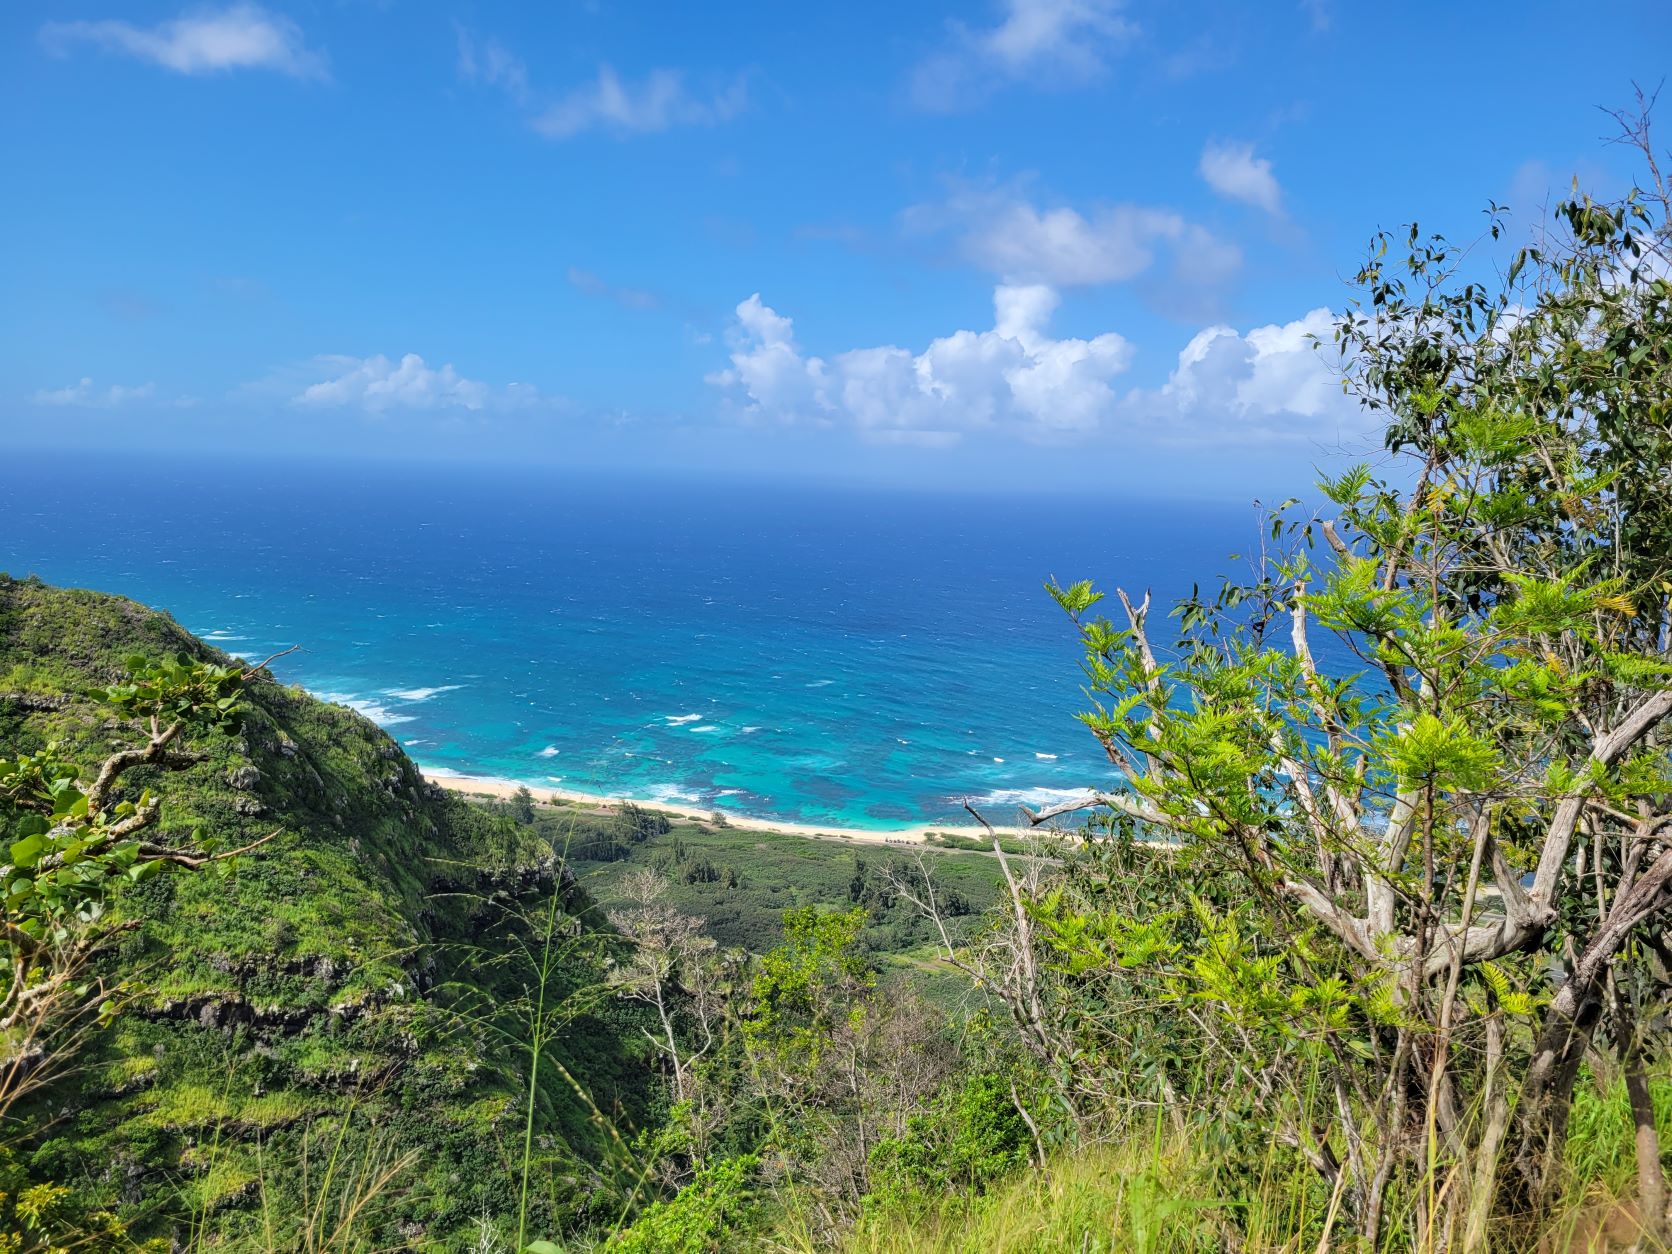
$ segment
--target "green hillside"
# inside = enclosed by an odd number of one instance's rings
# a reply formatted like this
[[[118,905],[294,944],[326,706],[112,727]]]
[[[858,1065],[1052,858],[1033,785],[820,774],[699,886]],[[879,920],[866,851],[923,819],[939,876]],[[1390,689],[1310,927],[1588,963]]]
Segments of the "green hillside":
[[[515,1004],[527,979],[506,936],[557,889],[565,918],[596,917],[586,893],[560,872],[549,839],[426,784],[393,740],[365,718],[259,674],[248,681],[239,726],[196,739],[197,764],[175,772],[147,766],[124,776],[124,789],[155,788],[163,799],[158,842],[235,849],[276,832],[259,850],[203,872],[160,875],[128,890],[117,909],[138,921],[105,962],[131,981],[132,1001],[28,1112],[27,1165],[32,1175],[90,1189],[92,1201],[141,1216],[139,1231],[169,1232],[213,1214],[217,1232],[234,1232],[258,1193],[282,1197],[322,1183],[300,1179],[304,1156],[320,1178],[326,1153],[345,1128],[344,1161],[422,1153],[412,1185],[387,1199],[383,1229],[410,1241],[438,1238],[510,1207],[505,1163],[520,1151],[522,1067],[514,1039],[490,1015]],[[83,689],[120,678],[129,653],[227,661],[163,615],[121,598],[0,578],[0,746],[27,753],[57,740],[70,760],[92,765],[133,736]],[[555,1050],[610,1118],[630,1127],[643,1118],[650,1089],[633,1008],[595,995],[576,1003]],[[539,1097],[542,1124],[540,1207],[554,1218],[584,1211],[594,1193],[611,1191],[597,1116],[559,1075],[549,1075]],[[557,1000],[598,985],[608,942],[568,945],[551,991]]]

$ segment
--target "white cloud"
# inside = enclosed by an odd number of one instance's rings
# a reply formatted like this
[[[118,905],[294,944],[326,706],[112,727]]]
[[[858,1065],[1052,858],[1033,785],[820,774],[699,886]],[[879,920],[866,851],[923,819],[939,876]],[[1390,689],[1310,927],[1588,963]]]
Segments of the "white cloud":
[[[1105,68],[1108,55],[1130,39],[1137,28],[1120,15],[1122,0],[1003,0],[1001,20],[993,27],[973,28],[953,21],[948,46],[927,59],[915,69],[911,83],[911,97],[920,107],[934,111],[953,111],[984,95],[998,82],[1031,82],[1041,86],[1054,86],[1096,78]]]
[[[458,74],[465,82],[482,83],[502,89],[516,104],[527,107],[532,97],[526,65],[496,40],[490,39],[479,41],[465,27],[459,26],[456,30],[459,48]]]
[[[730,367],[707,377],[709,382],[743,394],[743,414],[758,421],[849,423],[871,440],[942,447],[958,442],[970,430],[1006,426],[1034,439],[1052,439],[1086,432],[1115,410],[1116,396],[1110,381],[1127,368],[1132,347],[1113,332],[1090,339],[1052,339],[1046,329],[1059,297],[1047,285],[1002,285],[994,291],[995,324],[991,331],[960,331],[935,340],[920,354],[892,346],[852,350],[827,360],[804,354],[795,341],[792,323],[753,296],[737,306]]]
[[[417,354],[407,353],[397,362],[382,354],[369,357],[327,356],[315,360],[315,368],[328,372],[329,377],[309,385],[291,398],[294,404],[310,408],[357,407],[377,415],[393,410],[477,410],[513,408],[541,401],[539,391],[530,385],[512,384],[502,389],[460,376],[450,363],[433,369]]]
[[[1368,447],[1380,429],[1375,417],[1342,392],[1335,355],[1315,349],[1313,336],[1328,346],[1337,315],[1321,307],[1290,323],[1259,326],[1244,332],[1220,324],[1203,329],[1186,344],[1164,385],[1152,388],[1116,389],[1135,357],[1131,343],[1113,331],[1087,339],[1054,339],[1047,329],[1059,295],[1047,285],[1000,285],[994,292],[994,327],[986,331],[960,331],[934,340],[920,353],[891,345],[853,350],[825,358],[808,354],[797,344],[792,323],[753,295],[736,308],[729,366],[706,379],[736,397],[742,417],[760,423],[847,425],[869,440],[936,447],[955,444],[972,432],[1004,429],[1044,443],[1081,438],[1097,432],[1149,446],[1242,446],[1305,443]]]
[[[756,292],[736,307],[736,325],[728,335],[733,347],[731,368],[708,376],[707,382],[726,387],[740,387],[749,398],[745,412],[755,417],[787,422],[805,419],[820,420],[830,412],[825,363],[817,357],[805,358],[794,340],[792,321],[766,306]]]
[[[1200,157],[1199,173],[1212,189],[1224,197],[1253,205],[1273,215],[1282,213],[1282,193],[1269,159],[1256,157],[1252,144],[1228,142],[1209,142]]]
[[[600,64],[595,81],[579,85],[558,99],[533,87],[526,64],[496,40],[479,38],[461,25],[457,29],[459,51],[458,74],[462,81],[490,86],[503,92],[527,117],[528,123],[537,133],[554,140],[568,139],[595,129],[621,136],[659,132],[682,126],[712,125],[728,121],[744,111],[748,103],[747,80],[741,74],[708,93],[692,90],[680,70],[657,68],[638,81],[624,80],[610,64]]]
[[[155,395],[155,385],[149,382],[135,386],[113,385],[102,388],[96,387],[91,377],[83,377],[76,383],[62,388],[36,390],[31,399],[35,404],[64,407],[93,408],[116,408],[132,402],[152,399]]]
[[[49,48],[64,51],[81,42],[145,60],[183,74],[201,74],[262,67],[301,78],[325,78],[325,57],[305,46],[301,29],[291,20],[252,3],[236,3],[219,9],[203,8],[147,28],[116,20],[57,22],[42,26],[41,36]]]
[[[1328,348],[1337,317],[1329,308],[1317,308],[1295,321],[1256,327],[1243,334],[1225,325],[1210,326],[1194,336],[1180,353],[1176,367],[1160,389],[1133,391],[1122,404],[1129,419],[1151,425],[1151,433],[1165,442],[1195,443],[1207,440],[1256,443],[1295,441],[1355,443],[1364,440],[1377,426],[1373,416],[1342,391],[1336,356]],[[1322,352],[1314,346],[1314,337],[1326,346]]]
[[[957,188],[944,206],[919,206],[907,211],[906,224],[925,229],[951,228],[958,234],[960,251],[972,263],[1010,283],[1045,283],[1060,287],[1103,284],[1131,280],[1152,268],[1161,249],[1170,251],[1177,276],[1189,284],[1210,286],[1226,280],[1241,267],[1241,250],[1170,209],[1126,203],[1103,206],[1084,214],[1070,207],[1041,208],[1009,189]]]
[[[609,65],[601,65],[596,82],[579,87],[532,118],[533,129],[550,139],[566,139],[596,128],[619,134],[660,132],[677,126],[710,125],[726,121],[741,113],[747,105],[746,83],[741,77],[711,96],[696,96],[687,87],[679,70],[655,69],[637,84],[624,81]]]

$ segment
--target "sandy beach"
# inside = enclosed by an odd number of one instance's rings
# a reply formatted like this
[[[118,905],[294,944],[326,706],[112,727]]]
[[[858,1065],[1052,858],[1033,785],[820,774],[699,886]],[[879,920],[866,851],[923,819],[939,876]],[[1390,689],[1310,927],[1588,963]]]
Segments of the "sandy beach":
[[[565,801],[610,806],[629,802],[645,810],[658,811],[698,821],[708,821],[714,810],[665,802],[532,785],[498,777],[470,775],[419,765],[428,781],[464,794],[506,799],[525,786],[537,802]],[[985,839],[986,833],[979,825],[923,824],[884,829],[871,829],[794,823],[723,812],[728,826],[740,829],[880,845],[923,844],[933,848],[927,837],[931,831]],[[1002,834],[1025,835],[1025,828],[994,825]]]

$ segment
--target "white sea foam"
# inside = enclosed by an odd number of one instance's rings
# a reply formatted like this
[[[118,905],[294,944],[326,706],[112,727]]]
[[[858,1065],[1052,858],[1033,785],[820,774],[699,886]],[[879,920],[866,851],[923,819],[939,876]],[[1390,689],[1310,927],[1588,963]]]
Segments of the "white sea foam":
[[[995,756],[992,759],[993,762],[997,764],[1003,764],[1006,760],[1004,758]]]
[[[419,702],[426,701],[441,693],[456,690],[464,686],[456,684],[449,684],[429,687],[406,689],[384,689],[383,694],[407,702]]]
[[[216,643],[230,641],[240,641],[249,639],[247,635],[234,634],[224,629],[217,629],[213,631],[197,633],[203,640]]]
[[[395,713],[386,706],[376,701],[358,697],[353,694],[335,693],[322,693],[322,699],[349,707],[384,728],[415,720],[415,716]]]
[[[804,686],[810,689],[821,688],[832,684],[836,681],[827,678],[811,682]]]
[[[645,799],[653,802],[674,803],[696,803],[702,801],[700,796],[677,785],[669,784],[661,784],[647,787]]]
[[[713,733],[720,730],[719,726],[712,724],[704,724],[691,729],[693,733]]]
[[[1035,752],[1034,756],[1037,760],[1046,761],[1057,761],[1058,755],[1049,753]]]
[[[973,799],[974,804],[992,806],[1027,806],[1031,808],[1040,808],[1082,796],[1084,790],[1041,787],[1024,789],[998,789]]]
[[[548,745],[539,751],[536,756],[544,758],[548,758],[556,756],[561,752],[558,748],[552,745]]]
[[[749,726],[745,726],[741,729],[741,733],[746,735],[755,733],[762,729],[757,725],[751,725]]]
[[[696,713],[691,714],[663,716],[665,721],[674,727],[695,722],[700,722],[703,716]]]

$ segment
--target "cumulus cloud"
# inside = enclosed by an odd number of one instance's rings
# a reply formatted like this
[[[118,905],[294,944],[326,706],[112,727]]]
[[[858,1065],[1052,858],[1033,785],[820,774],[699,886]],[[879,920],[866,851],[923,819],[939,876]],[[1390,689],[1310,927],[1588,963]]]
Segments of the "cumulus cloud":
[[[1231,277],[1241,266],[1239,248],[1170,209],[1127,203],[1111,204],[1083,213],[1069,206],[1042,208],[1009,189],[957,187],[944,205],[916,206],[906,214],[907,226],[925,230],[950,229],[958,238],[958,246],[965,259],[1010,283],[1045,283],[1059,287],[1103,284],[1130,280],[1151,269],[1162,250],[1170,251],[1177,276],[1193,285],[1213,285]]]
[[[96,386],[91,377],[84,377],[73,384],[62,388],[37,390],[30,399],[37,405],[84,408],[116,408],[133,402],[153,399],[156,392],[155,385],[149,382],[135,386],[113,385],[101,388]]]
[[[909,90],[917,106],[935,112],[953,111],[977,100],[998,83],[1030,82],[1044,87],[1084,81],[1103,73],[1108,57],[1136,33],[1136,26],[1121,16],[1122,0],[1004,0],[997,25],[973,28],[960,22],[951,22],[947,45],[920,64],[913,73]]]
[[[741,76],[714,94],[702,95],[691,92],[679,70],[655,69],[636,84],[622,79],[611,66],[601,65],[595,82],[581,86],[534,116],[531,123],[537,132],[551,139],[566,139],[596,128],[620,135],[659,132],[679,126],[711,125],[729,120],[743,111],[747,104],[747,84]]]
[[[451,364],[431,368],[419,354],[407,353],[397,362],[382,354],[369,357],[327,356],[315,360],[315,366],[330,376],[309,385],[291,398],[300,407],[321,409],[352,407],[379,414],[395,410],[470,411],[516,407],[541,400],[537,388],[517,383],[501,389],[459,375]]]
[[[869,440],[937,447],[953,445],[975,431],[1009,431],[1037,441],[1060,442],[1102,433],[1151,445],[1367,444],[1376,429],[1375,419],[1342,392],[1334,358],[1314,348],[1314,337],[1328,343],[1337,315],[1321,307],[1290,323],[1258,326],[1244,332],[1222,325],[1207,327],[1188,341],[1164,384],[1151,388],[1116,386],[1135,359],[1134,347],[1115,331],[1084,339],[1053,339],[1048,328],[1059,297],[1050,285],[1005,285],[995,288],[993,329],[958,332],[933,340],[921,353],[895,346],[855,349],[826,358],[807,353],[796,341],[793,323],[753,295],[736,307],[729,366],[706,377],[734,398],[741,416],[754,422],[850,427]]]
[[[203,8],[147,28],[119,20],[56,22],[43,26],[40,35],[49,48],[66,53],[73,45],[86,44],[144,60],[181,74],[202,74],[257,68],[269,69],[300,78],[325,78],[326,64],[323,54],[307,48],[300,28],[291,20],[252,3],[237,3],[221,8]]]
[[[1157,389],[1132,391],[1122,404],[1128,418],[1147,425],[1160,440],[1187,443],[1207,440],[1262,443],[1297,441],[1352,444],[1364,440],[1375,426],[1373,416],[1343,391],[1333,355],[1318,351],[1316,341],[1328,344],[1338,316],[1327,308],[1316,308],[1293,322],[1260,326],[1243,333],[1224,325],[1211,326],[1196,334],[1183,349],[1166,383]]]
[[[1046,285],[1000,285],[994,292],[994,328],[980,332],[964,330],[934,340],[920,353],[893,346],[856,349],[826,360],[805,354],[795,340],[792,323],[753,295],[737,306],[729,368],[708,376],[708,381],[741,396],[742,413],[755,421],[849,423],[870,440],[941,447],[956,443],[969,431],[1002,426],[1031,438],[1049,440],[1086,432],[1115,408],[1116,396],[1110,382],[1128,366],[1132,347],[1114,332],[1090,339],[1052,339],[1047,327],[1059,297]]]
[[[1281,190],[1269,159],[1256,157],[1252,144],[1228,142],[1209,142],[1204,149],[1199,162],[1199,172],[1208,185],[1221,196],[1255,206],[1275,216],[1283,211]]]

